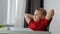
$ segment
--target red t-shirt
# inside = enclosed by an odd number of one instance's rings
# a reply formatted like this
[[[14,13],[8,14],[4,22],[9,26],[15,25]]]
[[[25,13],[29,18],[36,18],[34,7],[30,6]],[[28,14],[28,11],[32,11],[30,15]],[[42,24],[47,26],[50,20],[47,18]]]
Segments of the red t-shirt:
[[[28,27],[29,28],[30,28],[35,31],[45,31],[43,30],[47,27],[48,23],[48,20],[45,18],[42,19],[38,22],[37,23],[32,20],[30,20]]]

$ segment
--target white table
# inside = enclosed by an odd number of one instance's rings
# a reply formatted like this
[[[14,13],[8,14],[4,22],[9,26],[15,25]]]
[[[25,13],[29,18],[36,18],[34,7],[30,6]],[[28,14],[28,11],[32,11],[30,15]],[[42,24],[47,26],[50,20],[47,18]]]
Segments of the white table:
[[[0,34],[51,34],[51,32],[47,32],[35,31],[36,32],[32,31],[11,31],[5,30],[7,31],[0,31]]]
[[[11,30],[0,30],[0,34],[51,34],[51,32],[48,32],[44,31],[46,32],[42,31],[32,31],[31,29],[27,28],[14,28],[16,29],[11,28]]]

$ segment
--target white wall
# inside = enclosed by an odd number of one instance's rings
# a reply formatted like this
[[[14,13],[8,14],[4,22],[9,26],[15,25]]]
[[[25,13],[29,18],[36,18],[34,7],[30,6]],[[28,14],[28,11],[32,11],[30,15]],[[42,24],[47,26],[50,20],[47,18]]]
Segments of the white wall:
[[[18,0],[17,11],[17,19],[16,26],[19,27],[23,27],[24,25],[24,16],[25,10],[26,0]]]
[[[59,17],[60,13],[60,0],[44,0],[44,7],[47,11],[51,9],[54,9],[55,10],[55,14],[52,21],[50,25],[50,31],[52,31],[52,34],[60,34],[60,15]]]
[[[2,24],[6,23],[7,17],[7,0],[0,0],[0,24]]]

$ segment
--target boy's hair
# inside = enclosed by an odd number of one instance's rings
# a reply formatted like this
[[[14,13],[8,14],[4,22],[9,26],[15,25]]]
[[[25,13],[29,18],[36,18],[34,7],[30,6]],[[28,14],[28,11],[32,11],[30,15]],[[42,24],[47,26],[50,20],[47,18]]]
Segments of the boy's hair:
[[[37,8],[36,10],[41,11],[42,15],[46,16],[47,12],[45,9],[41,8]]]

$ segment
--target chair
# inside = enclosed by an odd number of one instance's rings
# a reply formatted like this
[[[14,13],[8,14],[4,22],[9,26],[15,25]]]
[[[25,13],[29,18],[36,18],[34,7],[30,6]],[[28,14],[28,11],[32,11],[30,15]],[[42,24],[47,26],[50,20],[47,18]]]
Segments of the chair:
[[[49,27],[52,20],[52,18],[48,21],[48,25],[45,29],[45,31],[49,31]]]

